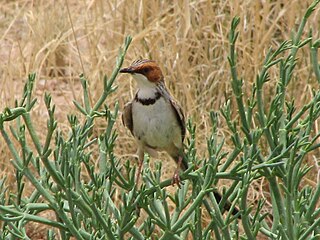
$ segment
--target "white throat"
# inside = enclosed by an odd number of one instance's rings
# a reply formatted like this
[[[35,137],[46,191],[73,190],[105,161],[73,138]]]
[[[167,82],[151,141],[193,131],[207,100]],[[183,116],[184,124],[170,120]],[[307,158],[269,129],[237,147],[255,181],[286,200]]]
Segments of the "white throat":
[[[149,81],[144,75],[140,74],[133,74],[133,78],[135,79],[137,83],[138,93],[138,98],[142,99],[155,98],[157,90],[156,88],[156,84]]]

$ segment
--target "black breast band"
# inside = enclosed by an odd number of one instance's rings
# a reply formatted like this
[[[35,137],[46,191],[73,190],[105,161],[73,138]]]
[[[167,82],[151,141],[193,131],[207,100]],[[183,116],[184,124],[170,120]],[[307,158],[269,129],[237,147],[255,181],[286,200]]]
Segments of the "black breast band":
[[[142,104],[143,105],[153,105],[159,98],[160,100],[161,95],[158,91],[155,93],[155,97],[153,98],[144,98],[146,99],[140,98],[138,96],[138,92],[135,97],[135,101],[136,101]]]

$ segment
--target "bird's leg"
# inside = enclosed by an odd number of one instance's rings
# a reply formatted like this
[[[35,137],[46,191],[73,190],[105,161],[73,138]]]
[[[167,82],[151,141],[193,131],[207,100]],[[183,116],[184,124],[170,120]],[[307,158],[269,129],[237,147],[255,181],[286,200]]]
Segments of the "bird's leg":
[[[174,173],[172,180],[172,185],[178,184],[177,185],[180,189],[181,185],[181,182],[179,174],[179,172],[181,165],[183,159],[182,156],[179,156],[178,158],[177,167]]]
[[[139,182],[142,169],[143,162],[144,158],[144,151],[140,149],[138,151],[138,170],[136,178],[136,184],[138,187]]]

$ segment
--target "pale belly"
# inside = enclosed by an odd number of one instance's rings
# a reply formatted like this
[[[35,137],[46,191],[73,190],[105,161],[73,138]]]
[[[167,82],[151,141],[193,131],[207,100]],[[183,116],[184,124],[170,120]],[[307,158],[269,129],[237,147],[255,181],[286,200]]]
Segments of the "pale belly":
[[[150,147],[155,148],[160,150],[165,148],[173,144],[178,147],[182,146],[181,131],[180,127],[176,118],[175,113],[171,105],[162,98],[160,98],[152,105],[143,105],[140,103],[134,102],[132,108],[133,116],[133,130],[134,134],[138,141]]]

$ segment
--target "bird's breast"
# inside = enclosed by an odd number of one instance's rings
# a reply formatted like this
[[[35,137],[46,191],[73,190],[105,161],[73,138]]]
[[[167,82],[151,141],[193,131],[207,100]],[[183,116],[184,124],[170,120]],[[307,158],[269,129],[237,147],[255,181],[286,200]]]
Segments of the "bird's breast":
[[[132,107],[133,129],[134,135],[138,141],[144,142],[143,143],[155,148],[165,148],[169,144],[180,140],[176,140],[181,138],[181,130],[178,124],[175,113],[170,103],[161,97],[152,104],[145,105],[138,101],[134,100]]]

